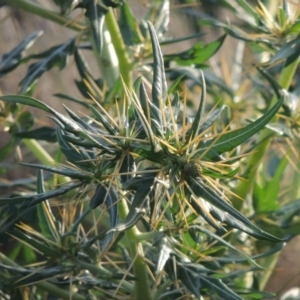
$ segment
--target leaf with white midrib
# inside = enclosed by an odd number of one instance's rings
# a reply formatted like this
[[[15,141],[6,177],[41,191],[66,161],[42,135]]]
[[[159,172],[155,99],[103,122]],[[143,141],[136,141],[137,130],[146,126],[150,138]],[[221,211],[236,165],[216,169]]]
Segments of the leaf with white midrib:
[[[8,53],[4,54],[1,61],[0,62],[0,77],[6,73],[10,72],[20,64],[23,57],[24,52],[35,42],[37,38],[43,34],[43,31],[38,31],[29,36],[25,39],[17,46]]]
[[[243,128],[226,133],[222,134],[221,137],[217,137],[207,141],[203,143],[201,148],[197,151],[197,155],[201,155],[205,151],[211,152],[215,155],[221,154],[227,151],[230,151],[244,142],[256,133],[266,125],[272,119],[283,103],[286,97],[284,93],[276,104],[263,116],[252,123]]]
[[[72,39],[65,44],[55,47],[49,55],[45,58],[29,66],[29,68],[25,77],[20,83],[21,88],[20,93],[21,94],[25,93],[36,80],[46,71],[56,66],[58,60],[59,62],[59,67],[62,68],[66,62],[69,55],[73,53],[75,46],[76,39]]]

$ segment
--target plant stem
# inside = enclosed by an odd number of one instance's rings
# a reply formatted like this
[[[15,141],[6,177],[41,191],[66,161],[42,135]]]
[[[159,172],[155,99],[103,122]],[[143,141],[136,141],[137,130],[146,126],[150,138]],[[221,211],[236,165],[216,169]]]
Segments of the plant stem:
[[[99,276],[110,278],[108,277],[112,276],[111,272],[102,267],[88,263],[77,261],[81,268],[88,270],[92,273],[94,274],[101,275]],[[124,280],[121,284],[122,288],[128,292],[132,292],[134,288],[132,284]]]
[[[123,39],[118,25],[112,9],[110,8],[108,12],[105,16],[105,20],[107,28],[110,34],[112,43],[114,47],[119,63],[120,76],[121,76],[124,82],[127,87],[131,87],[132,85],[132,64],[128,55],[128,51],[126,49],[125,44]]]
[[[23,139],[23,142],[26,146],[34,155],[34,156],[44,164],[47,165],[52,165],[54,161],[54,160],[49,154],[36,140],[32,139]]]
[[[109,90],[113,89],[120,75],[119,70],[119,63],[114,47],[112,43],[111,34],[104,25],[103,36],[103,44],[101,53],[98,53],[97,49],[96,49],[93,37],[91,37],[92,45],[99,68],[105,79],[107,86]]]
[[[54,160],[49,154],[40,144],[40,143],[33,139],[23,139],[23,141],[26,146],[33,154],[39,161],[48,166],[53,166]],[[63,176],[60,177],[59,178],[59,182],[62,183],[67,183],[70,181],[69,180],[67,177]]]
[[[248,157],[245,174],[243,176],[246,180],[239,183],[234,192],[244,200],[253,187],[256,177],[257,171],[266,151],[270,145],[270,144],[275,133],[270,134],[270,130],[266,129],[261,131],[258,141],[258,145],[255,149],[254,153]],[[299,59],[298,59],[283,69],[280,75],[278,82],[280,86],[284,89],[288,89],[291,83],[298,65]],[[243,202],[240,198],[233,197],[232,202],[235,208],[241,210]],[[277,100],[275,95],[270,102],[270,106],[273,106]],[[276,117],[274,117],[274,118],[276,121]]]
[[[41,282],[37,282],[33,284],[37,286],[37,287],[43,290],[48,292],[53,296],[55,296],[60,298],[70,300],[68,299],[77,300],[85,300],[86,298],[85,296],[78,294],[71,293],[70,291],[62,289],[48,282],[44,281]],[[20,266],[11,260],[2,253],[0,251],[0,260],[2,264],[16,267],[21,268]]]
[[[43,18],[54,22],[68,28],[78,31],[84,30],[85,26],[82,25],[67,17],[59,15],[58,13],[51,11],[48,10],[28,0],[5,0],[4,3],[11,7],[16,7],[24,10],[30,13],[34,14]]]
[[[151,294],[149,286],[146,265],[144,261],[144,255],[142,245],[137,241],[138,239],[139,232],[135,225],[133,227],[126,230],[125,233],[129,247],[132,260],[134,260],[133,265],[134,274],[136,279],[135,284],[135,299],[151,300]],[[124,198],[119,201],[118,205],[118,209],[121,220],[124,221],[129,213],[128,207],[125,199]]]

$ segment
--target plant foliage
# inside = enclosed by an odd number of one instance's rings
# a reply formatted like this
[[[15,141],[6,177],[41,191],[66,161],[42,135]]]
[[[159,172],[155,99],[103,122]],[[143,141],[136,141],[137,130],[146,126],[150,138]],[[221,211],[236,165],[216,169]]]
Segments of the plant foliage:
[[[206,45],[200,42],[183,52],[164,55],[161,47],[168,24],[170,5],[169,1],[153,1],[144,21],[138,22],[126,1],[54,1],[64,15],[75,8],[84,10],[85,24],[73,23],[74,28],[85,27],[78,36],[38,54],[24,56],[25,51],[41,33],[31,35],[10,52],[4,55],[0,64],[0,75],[5,75],[21,64],[34,59],[21,83],[19,95],[1,95],[1,115],[11,135],[11,140],[0,151],[4,157],[23,141],[35,141],[34,151],[41,148],[37,141],[52,143],[56,148],[55,159],[39,152],[39,163],[20,163],[37,171],[36,180],[11,181],[10,186],[22,185],[23,189],[0,199],[0,233],[4,240],[17,243],[11,254],[0,251],[0,266],[3,277],[0,281],[0,295],[7,299],[29,293],[32,299],[56,297],[66,299],[175,299],[179,298],[216,299],[261,299],[272,295],[255,283],[266,265],[264,259],[281,250],[286,240],[300,232],[297,226],[298,199],[283,206],[278,203],[281,180],[289,162],[288,155],[279,158],[273,153],[265,164],[264,156],[275,135],[276,126],[293,128],[291,140],[297,136],[299,116],[291,111],[291,96],[285,89],[284,82],[277,82],[264,68],[285,59],[284,71],[297,63],[298,36],[294,33],[297,20],[292,25],[287,17],[281,22],[283,37],[274,42],[274,29],[261,15],[268,16],[263,4],[256,10],[246,1],[220,1],[237,14],[241,10],[249,17],[245,21],[258,37],[254,37],[233,25],[211,18],[202,19],[201,24],[222,27],[226,34]],[[242,114],[245,100],[236,101],[240,92],[206,69],[208,61],[221,47],[228,34],[242,41],[265,47],[273,56],[267,63],[261,64],[255,79],[251,79],[257,100],[252,118],[246,122],[230,117],[236,113]],[[76,113],[65,105],[65,113],[59,112],[50,105],[29,95],[42,75],[53,67],[64,68],[72,55],[81,78],[76,84],[82,94],[82,100],[69,95],[58,94],[59,98],[76,102],[90,110],[85,113]],[[29,106],[46,112],[55,123],[55,128],[44,126],[35,129],[32,114],[23,110]],[[83,49],[92,51],[104,77],[95,80],[84,58]],[[189,95],[183,84],[185,81],[192,93],[197,85],[201,90],[191,109]],[[264,172],[270,164],[270,176],[259,175],[264,178],[255,182],[258,164],[262,162]],[[139,76],[132,84],[132,75],[142,64],[153,72]],[[114,52],[107,51],[107,32],[111,35]],[[119,25],[112,9],[119,9]],[[278,113],[284,115],[285,122],[278,122]],[[242,200],[247,200],[247,209],[242,209]],[[249,272],[254,279],[250,284],[247,278]],[[253,248],[260,249],[259,254],[253,252]],[[151,57],[151,63],[142,61]],[[286,12],[281,10],[282,19]]]

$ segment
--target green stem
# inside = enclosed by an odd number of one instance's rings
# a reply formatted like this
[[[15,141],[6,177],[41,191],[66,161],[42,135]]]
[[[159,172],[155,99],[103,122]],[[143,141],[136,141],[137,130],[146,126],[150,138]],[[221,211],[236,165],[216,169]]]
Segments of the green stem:
[[[146,264],[144,260],[144,255],[142,245],[137,241],[138,239],[139,232],[135,225],[133,227],[125,231],[125,235],[127,239],[132,260],[134,260],[133,264],[133,268],[135,277],[135,299],[151,300],[151,294],[149,286],[147,272],[147,268]],[[121,220],[124,221],[129,213],[128,207],[125,199],[124,198],[119,201],[118,205],[118,209]]]
[[[78,265],[83,269],[89,270],[91,273],[104,277],[108,278],[112,277],[113,274],[111,272],[100,266],[87,263],[79,261],[77,261]],[[125,281],[122,281],[121,286],[125,290],[130,293],[131,292],[132,292],[134,288],[132,284],[127,281],[123,280]]]
[[[258,145],[255,149],[255,151],[252,155],[248,157],[246,168],[246,171],[244,175],[245,181],[241,181],[235,189],[235,193],[243,199],[248,195],[253,187],[256,177],[257,171],[266,151],[269,147],[272,140],[274,134],[270,134],[270,130],[266,129],[261,131],[258,141]],[[283,69],[280,75],[278,82],[280,86],[284,89],[288,89],[291,83],[299,63],[299,59],[298,59]],[[239,198],[233,197],[232,202],[235,207],[239,210],[241,210],[243,203]],[[275,95],[270,102],[270,106],[273,106],[277,100]],[[276,120],[276,116],[274,119]]]
[[[101,53],[98,53],[94,41],[94,37],[91,37],[91,42],[99,68],[104,77],[109,90],[113,89],[120,75],[119,70],[119,62],[112,42],[110,33],[104,25],[103,36],[103,44]]]
[[[62,289],[48,282],[45,281],[41,282],[37,282],[33,284],[42,290],[46,291],[52,295],[60,298],[70,300],[68,299],[77,300],[85,300],[86,298],[85,296],[78,294],[71,293],[70,291]],[[20,267],[19,265],[12,261],[2,253],[0,251],[0,259],[1,263],[9,266]]]
[[[23,142],[26,146],[34,155],[37,159],[41,162],[46,165],[53,165],[54,161],[54,160],[50,155],[36,140],[32,139],[23,139]]]
[[[23,142],[26,146],[33,154],[37,159],[45,165],[49,166],[53,166],[54,160],[51,156],[36,140],[32,139],[23,139]],[[59,182],[62,183],[68,183],[69,181],[70,180],[66,177],[63,176],[59,177]]]
[[[24,10],[28,12],[54,22],[68,28],[78,31],[84,30],[85,26],[82,25],[67,17],[59,15],[56,12],[50,11],[28,0],[6,0],[4,1],[8,6],[12,7],[16,7]]]
[[[132,64],[128,55],[128,53],[117,22],[112,9],[110,8],[108,12],[105,16],[105,20],[107,28],[110,34],[112,43],[114,47],[117,57],[118,57],[120,74],[124,82],[127,87],[131,87],[132,85]]]

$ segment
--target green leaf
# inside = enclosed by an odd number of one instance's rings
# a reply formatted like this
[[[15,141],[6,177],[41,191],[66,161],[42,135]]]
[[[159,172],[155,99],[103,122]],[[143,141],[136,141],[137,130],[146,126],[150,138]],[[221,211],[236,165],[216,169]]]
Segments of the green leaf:
[[[291,29],[290,27],[290,32],[293,34],[298,34],[300,29],[300,20],[298,20],[293,23]]]
[[[192,225],[190,228],[196,229],[198,231],[202,232],[206,235],[211,237],[219,242],[224,245],[227,249],[231,249],[234,251],[238,252],[241,256],[245,257],[248,262],[259,268],[263,268],[257,264],[252,258],[247,255],[242,251],[241,251],[219,236],[214,233],[210,230],[205,229],[203,226],[196,225]]]
[[[60,245],[57,245],[57,248],[55,243],[48,244],[45,240],[46,239],[40,239],[39,237],[35,236],[34,237],[29,235],[25,232],[22,230],[18,229],[14,229],[12,233],[12,235],[18,238],[22,243],[27,244],[41,252],[44,256],[49,257],[58,257],[60,254]]]
[[[133,177],[136,170],[136,165],[134,159],[132,155],[128,153],[129,154],[126,154],[123,160],[120,170],[121,175],[120,176],[122,184],[123,185],[124,185]]]
[[[20,138],[31,139],[40,140],[50,142],[52,143],[57,142],[56,131],[56,129],[51,127],[45,126],[29,131],[25,131],[19,132],[15,134],[14,135]]]
[[[156,173],[149,173],[142,176],[137,176],[128,181],[125,187],[126,190],[135,190],[135,194],[130,207],[129,212],[124,222],[117,225],[115,227],[108,231],[108,233],[118,231],[123,231],[134,226],[142,217],[146,212],[149,207],[149,203],[154,185],[155,180],[156,176]]]
[[[90,208],[93,209],[104,203],[105,203],[106,206],[110,216],[111,226],[112,229],[116,224],[117,218],[117,205],[116,205],[119,198],[116,189],[112,186],[108,186],[104,184],[98,184],[94,195],[90,201]]]
[[[243,298],[238,295],[233,291],[228,288],[220,279],[217,279],[211,276],[207,276],[199,275],[200,279],[202,283],[202,285],[208,288],[212,295],[216,294],[222,298],[220,299],[237,300],[243,300]]]
[[[224,35],[220,37],[220,38],[213,42],[204,46],[201,42],[200,42],[196,44],[190,49],[179,54],[165,55],[165,61],[174,61],[176,62],[178,66],[189,66],[194,64],[197,65],[202,65],[218,51],[222,45],[226,37],[226,35]]]
[[[161,149],[160,145],[158,143],[155,138],[155,135],[151,127],[151,125],[147,119],[141,106],[141,104],[136,95],[134,93],[132,98],[131,96],[131,98],[135,108],[135,111],[138,117],[138,119],[141,123],[146,134],[150,142],[152,150],[156,153],[160,151]],[[151,123],[155,121],[153,119]]]
[[[49,113],[53,113],[53,111],[49,106],[38,100],[28,96],[20,95],[8,95],[4,96],[0,96],[0,100],[11,103],[17,103],[27,105],[41,109]]]
[[[92,106],[89,106],[89,107],[92,112],[94,116],[103,126],[107,131],[110,134],[114,136],[118,135],[117,131],[116,131],[106,119],[97,109]]]
[[[50,239],[58,243],[60,242],[60,237],[56,227],[57,222],[52,212],[51,208],[47,199],[41,203],[37,204],[37,208],[38,222],[39,225],[42,233],[45,238]],[[37,184],[37,193],[41,194],[46,192],[45,191],[44,184],[44,179],[43,174],[41,170],[40,169],[38,173]]]
[[[199,107],[197,111],[196,115],[193,121],[192,126],[189,132],[187,139],[187,143],[188,143],[192,140],[199,134],[200,130],[202,124],[201,123],[203,113],[205,105],[206,97],[206,86],[204,76],[201,70],[202,89],[201,97]]]
[[[143,39],[139,26],[139,25],[134,16],[128,3],[124,2],[120,7],[120,19],[119,21],[120,27],[124,41],[127,45],[135,46],[136,45],[142,43]]]
[[[241,230],[256,238],[260,239],[264,239],[269,241],[276,242],[281,241],[280,239],[275,237],[260,229],[253,224],[244,216],[237,210],[222,198],[219,194],[209,187],[205,185],[201,179],[188,178],[187,182],[192,190],[196,196],[200,198],[196,200],[194,199],[191,200],[191,204],[198,213],[202,210],[202,206],[199,202],[202,198],[211,204],[212,206],[208,204],[203,203],[210,214],[219,221],[224,222],[230,226]]]
[[[257,182],[254,187],[253,205],[257,213],[264,213],[269,212],[276,211],[280,208],[280,204],[278,202],[278,197],[284,172],[289,163],[289,159],[286,153],[286,155],[282,157],[278,165],[274,174],[269,182],[262,187],[260,187]]]
[[[254,9],[248,2],[249,1],[241,0],[237,0],[238,4],[244,9],[247,14],[252,16],[256,21],[257,22],[259,21],[261,17],[260,16],[257,12],[258,11]]]
[[[102,96],[99,91],[104,87],[101,84],[101,80],[95,80],[90,70],[88,65],[79,49],[76,49],[74,55],[76,65],[81,78],[81,81],[76,81],[76,84],[78,88],[84,97],[88,99],[92,96],[96,99],[100,99],[103,97]],[[94,104],[93,100],[91,104]],[[86,102],[88,102],[87,99]]]
[[[275,79],[267,72],[263,69],[262,68],[258,68],[258,70],[268,81],[271,85],[273,89],[276,94],[277,98],[280,98],[281,94],[281,87]],[[284,102],[286,102],[287,99],[286,98]]]
[[[155,105],[151,102],[149,98],[144,84],[142,80],[140,87],[140,102],[142,109],[143,107],[144,114],[147,118],[147,120],[149,115],[150,119],[149,122],[151,123],[151,127],[153,130],[157,129],[159,130],[155,124],[162,126],[163,122],[162,121],[162,115],[160,109]],[[157,123],[151,122],[151,119],[153,119],[157,121]]]
[[[173,247],[168,240],[167,237],[164,237],[160,239],[158,247],[159,252],[156,264],[155,273],[157,275],[162,271],[167,261],[170,257],[170,254],[173,253],[174,249]]]
[[[174,67],[176,68],[172,68],[167,72],[169,73],[171,78],[174,79],[178,77],[179,76],[183,76],[183,80],[189,79],[193,80],[194,83],[202,87],[201,72],[199,68],[187,67]],[[214,74],[208,70],[203,70],[208,92],[209,92],[213,94],[214,92],[213,87],[216,86],[222,91],[226,92],[228,94],[232,97],[234,97],[234,93],[231,88],[227,86],[227,85],[223,79],[218,77]]]
[[[35,205],[47,199],[53,198],[61,195],[65,194],[71,190],[76,188],[82,185],[82,183],[74,183],[58,189],[49,191],[44,193],[40,193],[35,195],[23,196],[19,197],[7,198],[0,198],[0,207],[11,203],[20,203],[24,202],[24,206],[26,207],[30,207]]]
[[[2,60],[0,62],[0,77],[1,77],[15,69],[22,61],[24,57],[25,51],[32,46],[35,41],[37,40],[37,38],[43,34],[43,31],[39,31],[34,33],[26,38],[20,43],[11,51],[7,53],[2,56]]]
[[[152,94],[152,98],[153,102],[157,108],[161,110],[163,107],[163,101],[165,100],[167,93],[167,85],[164,68],[164,62],[162,53],[160,48],[158,39],[155,31],[153,25],[149,22],[147,22],[150,34],[153,52],[153,73]]]
[[[239,171],[240,169],[238,166],[237,168],[232,170],[228,172],[227,173],[223,172],[222,173],[203,168],[202,173],[204,175],[206,175],[212,178],[216,178],[223,179],[230,178],[234,177]]]
[[[269,63],[272,64],[280,60],[286,59],[285,67],[286,67],[297,59],[298,59],[300,50],[300,33],[296,38],[288,42],[283,44],[283,45],[271,59]]]
[[[78,179],[87,182],[85,181],[90,181],[93,177],[93,173],[85,172],[81,170],[78,170],[69,168],[61,167],[62,168],[48,166],[40,164],[20,163],[22,165],[40,169],[48,171],[54,173],[70,177],[74,179]]]
[[[83,101],[76,98],[72,97],[71,96],[60,93],[57,93],[53,94],[53,96],[63,99],[71,101],[75,103],[77,103],[87,108],[89,108],[89,103],[93,103],[94,102],[87,100],[89,99],[86,99]]]
[[[272,119],[279,109],[286,98],[285,94],[283,94],[276,104],[264,115],[260,118],[243,128],[226,133],[223,134],[219,137],[214,138],[203,143],[202,142],[201,148],[196,152],[199,157],[204,151],[208,151],[205,157],[215,157],[225,152],[230,151],[236,147],[240,145],[256,133],[266,125]]]
[[[20,95],[9,95],[7,96],[0,96],[0,100],[12,103],[18,103],[32,106],[41,109],[54,115],[57,118],[53,118],[58,124],[61,127],[67,131],[74,134],[91,142],[95,147],[99,147],[101,149],[105,149],[110,152],[110,149],[96,140],[90,133],[85,130],[75,122],[71,119],[70,119],[59,113],[53,109],[49,106],[40,101],[28,96]],[[83,124],[82,120],[80,124]],[[60,139],[62,136],[60,134]],[[72,116],[74,117],[74,113]]]
[[[226,105],[222,105],[220,108],[216,109],[210,113],[203,123],[202,124],[199,133],[200,134],[206,130],[207,129],[211,127],[218,118],[225,108],[227,108],[227,106]]]
[[[184,77],[183,73],[182,75],[178,76],[176,80],[174,80],[168,90],[168,95],[170,95],[174,92],[175,92],[176,89],[181,81],[182,81]]]
[[[201,281],[198,274],[197,273],[192,271],[187,267],[184,266],[180,264],[178,264],[177,266],[178,272],[177,270],[178,274],[177,275],[179,280],[183,281],[182,282],[187,288],[190,292],[196,296],[196,298],[200,300],[201,298],[200,290],[202,287]]]
[[[101,55],[103,44],[103,31],[104,19],[105,15],[108,11],[108,9],[103,5],[98,4],[96,0],[91,0],[86,2],[88,3],[84,6],[86,10],[85,15],[88,19],[90,23],[92,35],[93,39],[92,39],[97,55]]]
[[[28,69],[27,73],[24,79],[20,83],[21,88],[20,95],[26,93],[31,87],[41,76],[45,72],[49,70],[54,67],[59,67],[60,70],[64,68],[68,61],[68,57],[74,53],[76,46],[76,38],[69,41],[65,44],[58,45],[38,55],[32,55],[31,58],[42,58],[38,62],[31,64]]]
[[[160,45],[162,46],[167,45],[178,43],[193,39],[202,37],[206,34],[204,33],[197,33],[195,34],[189,35],[178,38],[170,37],[172,38],[166,37],[165,36],[164,40],[160,41]]]
[[[59,145],[62,152],[69,161],[74,164],[85,170],[93,170],[94,168],[94,164],[90,161],[91,157],[87,155],[87,151],[83,150],[82,151],[77,147],[72,146],[63,136],[59,127],[57,130],[57,136]]]

